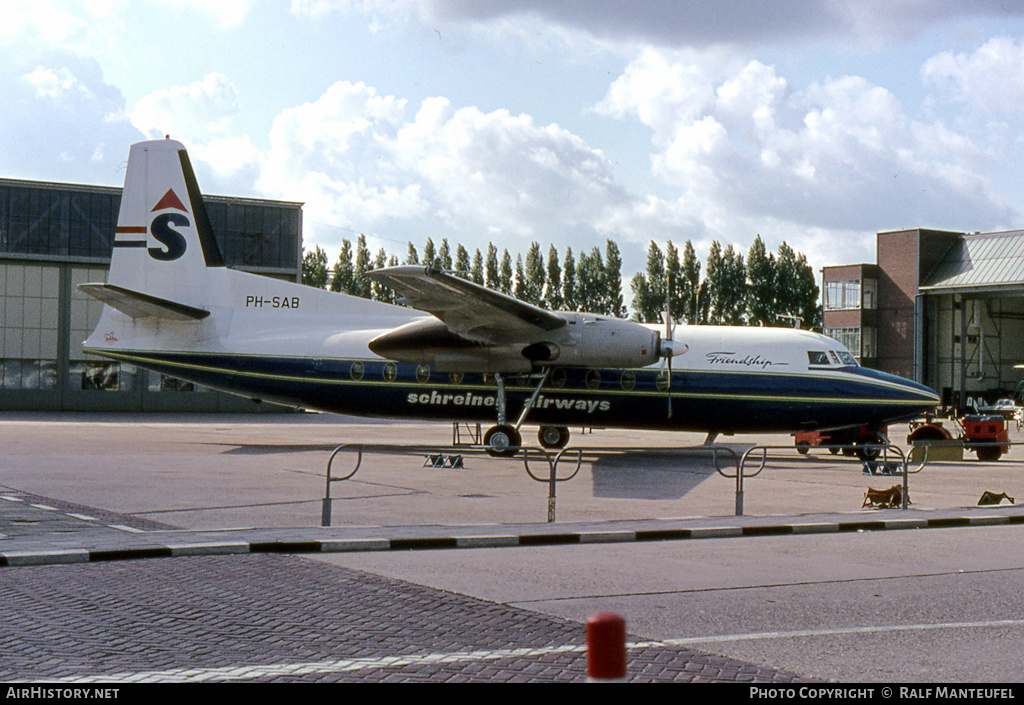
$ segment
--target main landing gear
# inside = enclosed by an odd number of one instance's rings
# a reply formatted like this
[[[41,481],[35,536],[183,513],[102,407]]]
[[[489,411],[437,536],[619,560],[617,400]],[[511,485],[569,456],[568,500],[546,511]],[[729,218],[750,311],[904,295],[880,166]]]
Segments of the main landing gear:
[[[497,389],[497,424],[489,429],[484,435],[483,442],[487,453],[494,457],[513,457],[519,450],[522,444],[522,438],[519,430],[548,378],[550,373],[550,367],[544,373],[524,407],[516,423],[510,426],[507,421],[507,399],[504,379],[501,374],[495,374]],[[546,448],[562,448],[567,444],[570,436],[569,428],[562,426],[542,426],[538,435],[539,443]]]

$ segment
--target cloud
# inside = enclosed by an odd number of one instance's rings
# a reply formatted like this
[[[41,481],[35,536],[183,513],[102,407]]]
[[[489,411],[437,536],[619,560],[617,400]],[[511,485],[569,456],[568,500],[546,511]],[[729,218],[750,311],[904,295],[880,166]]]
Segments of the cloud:
[[[131,112],[132,123],[141,131],[155,139],[169,134],[180,140],[203,141],[213,136],[226,134],[230,117],[238,112],[238,93],[231,81],[222,74],[214,72],[187,86],[178,86],[156,90],[140,99]]]
[[[414,108],[404,99],[382,95],[363,83],[337,82],[313,102],[283,111],[275,121],[259,187],[266,195],[305,201],[310,239],[327,245],[358,231],[402,244],[407,240],[419,245],[428,237],[484,248],[492,240],[516,252],[534,240],[575,247],[602,245],[606,237],[631,238],[641,241],[675,231],[682,221],[671,203],[633,196],[617,183],[606,157],[571,132],[555,124],[539,125],[529,115],[456,106],[443,97],[428,98]]]
[[[125,114],[124,98],[116,88],[106,83],[96,62],[63,52],[45,52],[30,56],[20,56],[0,50],[0,86],[4,86],[4,107],[0,114],[0,162],[4,167],[4,176],[65,182],[116,184],[124,178],[119,168],[125,157],[124,146],[141,138],[140,133],[132,127]]]
[[[972,111],[990,113],[1002,113],[1014,116],[1019,115],[1021,103],[1024,99],[1024,42],[1009,38],[993,38],[972,53],[960,53],[944,52],[928,60],[921,69],[922,80],[934,93],[936,99],[957,102]]]
[[[998,4],[962,3],[955,0],[790,0],[784,3],[769,3],[762,0],[693,0],[683,3],[672,0],[606,0],[596,3],[585,0],[493,0],[486,2],[471,0],[430,0],[424,3],[424,16],[431,20],[497,22],[507,17],[533,15],[555,24],[607,40],[636,42],[666,47],[706,47],[714,45],[761,45],[795,41],[828,39],[843,41],[890,39],[911,36],[944,21],[971,16],[1002,16]]]
[[[622,118],[635,117],[652,129],[654,174],[682,192],[681,201],[706,224],[733,232],[742,220],[774,222],[789,228],[868,232],[902,226],[933,226],[972,229],[1011,222],[1016,216],[974,169],[983,154],[966,135],[954,133],[941,124],[916,121],[893,93],[856,75],[823,80],[797,91],[773,68],[754,60],[739,68],[730,62],[697,62],[693,53],[648,49],[629,65],[609,89],[598,110]]]

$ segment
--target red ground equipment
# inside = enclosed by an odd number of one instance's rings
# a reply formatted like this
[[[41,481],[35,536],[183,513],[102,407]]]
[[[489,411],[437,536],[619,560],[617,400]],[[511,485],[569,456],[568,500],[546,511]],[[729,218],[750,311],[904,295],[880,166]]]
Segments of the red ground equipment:
[[[960,436],[955,436],[939,422],[929,419],[924,422],[913,424],[911,432],[908,436],[908,443],[928,441],[961,441],[966,449],[977,453],[978,460],[988,462],[997,460],[1009,450],[1009,437],[1007,419],[999,415],[967,415],[960,419],[954,421],[960,431]]]
[[[876,448],[845,448],[841,449],[835,446],[866,446],[882,444],[880,437],[887,434],[887,427],[872,430],[865,426],[857,428],[851,428],[828,431],[808,431],[794,434],[796,450],[801,454],[806,454],[811,447],[828,446],[831,453],[836,454],[842,450],[844,455],[856,455],[863,460],[872,460],[879,455],[880,450]]]

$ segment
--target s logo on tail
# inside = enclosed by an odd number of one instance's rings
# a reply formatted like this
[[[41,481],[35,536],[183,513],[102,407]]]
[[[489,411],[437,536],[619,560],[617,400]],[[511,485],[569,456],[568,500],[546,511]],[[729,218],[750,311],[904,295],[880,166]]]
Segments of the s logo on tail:
[[[158,216],[152,222],[150,230],[152,234],[166,249],[158,247],[149,247],[148,251],[151,257],[163,261],[171,261],[180,258],[185,252],[187,248],[186,239],[177,231],[170,226],[187,227],[192,224],[185,215],[178,213],[166,213]]]

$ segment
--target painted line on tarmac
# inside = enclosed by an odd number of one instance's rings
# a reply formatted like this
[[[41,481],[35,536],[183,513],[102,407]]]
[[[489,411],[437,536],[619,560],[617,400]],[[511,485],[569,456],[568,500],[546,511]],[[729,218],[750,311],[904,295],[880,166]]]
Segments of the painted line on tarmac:
[[[584,653],[587,646],[571,644],[547,647],[465,651],[457,652],[420,654],[292,663],[244,664],[210,668],[187,668],[66,677],[46,682],[55,683],[141,683],[152,682],[169,683],[235,681],[274,677],[283,677],[419,666],[440,665],[522,658],[532,658],[571,653]]]
[[[221,667],[154,670],[64,677],[47,683],[87,683],[98,682],[116,684],[139,683],[187,683],[239,681],[279,677],[291,677],[394,668],[432,666],[523,658],[536,658],[563,654],[586,653],[587,646],[582,644],[568,644],[547,647],[464,651],[289,663],[239,664]],[[1024,620],[997,620],[986,622],[959,622],[945,623],[770,632],[643,641],[627,643],[627,650],[660,648],[769,639],[903,632],[945,629],[1023,627]]]
[[[804,630],[769,632],[671,639],[658,642],[650,642],[650,646],[660,644],[674,646],[750,641],[769,639],[783,639],[822,636],[837,636],[851,634],[871,634],[878,633],[887,634],[897,632],[924,631],[946,629],[1024,627],[1024,619],[1009,619],[988,621],[876,626],[812,630]]]

